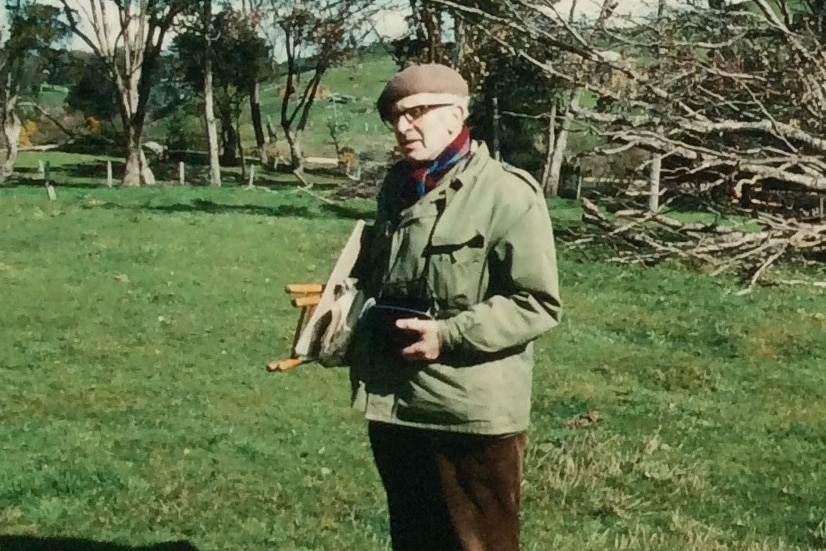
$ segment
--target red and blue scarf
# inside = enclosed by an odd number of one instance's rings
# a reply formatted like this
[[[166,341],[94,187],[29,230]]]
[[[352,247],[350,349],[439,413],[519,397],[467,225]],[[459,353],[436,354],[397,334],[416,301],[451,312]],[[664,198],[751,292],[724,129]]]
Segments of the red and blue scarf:
[[[408,176],[398,188],[400,203],[405,208],[411,205],[428,192],[435,188],[444,175],[452,168],[469,154],[471,145],[469,128],[465,125],[457,136],[439,155],[435,160],[424,163],[411,164],[409,169]]]

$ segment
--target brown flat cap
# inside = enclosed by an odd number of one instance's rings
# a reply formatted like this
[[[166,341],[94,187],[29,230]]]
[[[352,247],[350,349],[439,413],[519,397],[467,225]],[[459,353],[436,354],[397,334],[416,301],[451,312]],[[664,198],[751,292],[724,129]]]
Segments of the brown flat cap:
[[[406,68],[395,75],[386,85],[377,102],[377,109],[382,120],[390,119],[394,107],[404,109],[420,105],[450,104],[455,103],[462,106],[467,111],[469,92],[468,84],[458,72],[445,65],[432,63],[413,65]]]

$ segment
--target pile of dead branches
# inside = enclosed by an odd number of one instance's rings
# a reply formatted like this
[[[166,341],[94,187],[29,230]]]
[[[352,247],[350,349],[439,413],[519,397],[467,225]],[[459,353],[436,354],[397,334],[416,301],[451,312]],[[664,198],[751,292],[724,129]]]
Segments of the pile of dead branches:
[[[748,292],[759,282],[765,282],[768,271],[779,263],[792,260],[823,264],[826,260],[826,223],[808,223],[752,211],[750,223],[743,229],[717,223],[684,223],[664,215],[640,210],[625,210],[607,214],[591,201],[583,198],[583,233],[571,245],[582,246],[598,242],[607,243],[614,251],[608,260],[612,262],[651,265],[669,259],[680,259],[706,268],[713,275],[729,272],[740,274],[749,285],[741,292]],[[772,283],[799,284],[804,283],[826,288],[826,281],[777,280]]]

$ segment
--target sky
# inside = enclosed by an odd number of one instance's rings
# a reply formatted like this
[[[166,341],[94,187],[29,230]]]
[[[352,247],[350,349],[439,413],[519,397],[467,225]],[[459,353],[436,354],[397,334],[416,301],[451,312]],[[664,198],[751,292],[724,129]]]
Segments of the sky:
[[[407,29],[407,24],[405,20],[406,11],[400,8],[398,9],[388,9],[380,10],[374,18],[374,22],[377,30],[384,38],[397,38],[404,35]],[[0,2],[0,29],[5,30],[7,22],[7,16],[5,6],[5,2]],[[80,39],[73,37],[68,45],[70,49],[79,49],[88,50],[88,48]],[[71,0],[71,5],[88,9],[91,0]],[[113,26],[117,26],[117,12],[113,5],[108,14]],[[58,6],[62,5],[58,0],[37,0],[35,1]],[[84,31],[88,33],[90,30],[87,25]]]
[[[617,21],[621,20],[627,22],[636,20],[641,22],[656,13],[658,0],[615,0],[615,6],[612,17]],[[603,3],[602,0],[560,0],[553,5],[557,12],[566,19],[569,14],[572,3],[575,3],[575,19],[585,18],[594,20],[599,14]],[[698,1],[687,0],[666,0],[665,3],[668,8],[685,7],[698,4]]]
[[[407,24],[405,20],[407,2],[399,2],[396,9],[386,9],[379,12],[374,19],[377,31],[385,38],[397,38],[406,34]],[[615,0],[615,14],[619,17],[632,17],[643,16],[650,13],[656,9],[656,0]],[[566,18],[572,3],[576,2],[576,17],[594,18],[598,13],[602,4],[601,0],[559,0],[555,5],[555,9]],[[88,49],[79,39],[73,38],[69,43],[70,48]],[[4,6],[5,2],[0,2],[0,27],[5,27],[6,15]],[[688,4],[689,0],[667,0],[667,3],[671,6]],[[70,0],[78,6],[88,6],[91,0]],[[113,7],[110,11],[109,16],[115,24],[116,18],[116,11]],[[59,5],[58,0],[36,0],[41,2]]]

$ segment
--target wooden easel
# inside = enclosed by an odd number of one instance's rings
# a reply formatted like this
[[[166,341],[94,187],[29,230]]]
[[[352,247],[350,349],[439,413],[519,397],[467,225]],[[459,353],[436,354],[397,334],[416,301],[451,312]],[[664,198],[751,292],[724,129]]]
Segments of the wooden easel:
[[[339,282],[350,275],[358,257],[361,247],[365,221],[358,220],[345,245],[338,257],[326,283],[287,284],[284,291],[293,296],[292,305],[300,309],[298,322],[294,334],[290,358],[271,361],[267,367],[268,371],[281,372],[292,369],[306,362],[312,361],[314,330],[317,323],[325,311],[329,309],[335,299],[334,294]]]
[[[289,358],[280,360],[273,360],[267,366],[267,370],[273,372],[281,372],[294,369],[306,361],[296,355],[295,348],[301,334],[320,301],[325,285],[318,283],[305,283],[303,284],[287,284],[284,291],[293,296],[291,303],[293,307],[300,308],[299,315],[291,347],[291,354]]]

